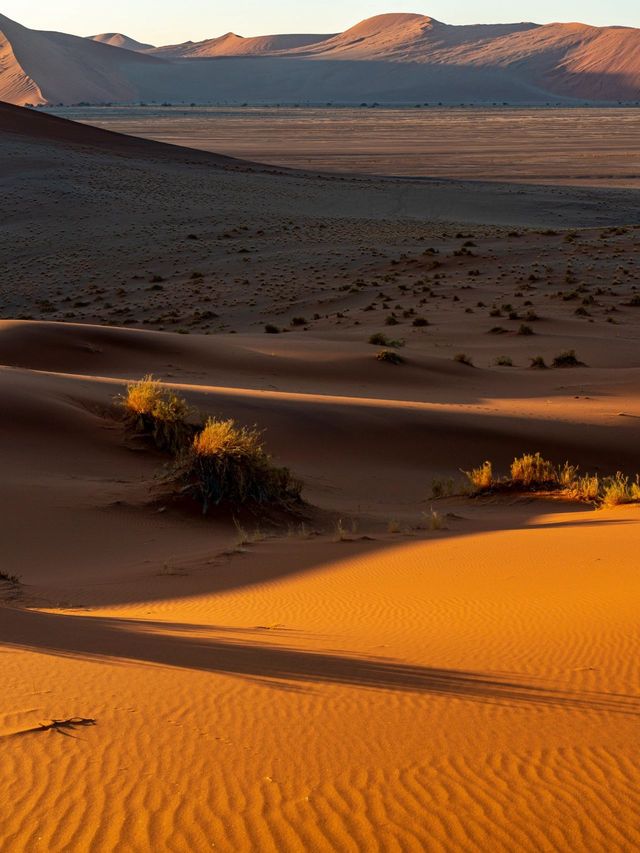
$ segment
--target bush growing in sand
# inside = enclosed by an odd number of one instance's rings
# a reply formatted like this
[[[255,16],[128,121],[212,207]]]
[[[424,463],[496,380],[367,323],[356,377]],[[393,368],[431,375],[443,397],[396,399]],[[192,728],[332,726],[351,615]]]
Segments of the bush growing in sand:
[[[464,472],[473,488],[473,494],[478,495],[489,492],[533,492],[538,491],[555,492],[572,499],[597,504],[604,507],[611,507],[628,503],[640,503],[640,477],[636,476],[635,480],[630,481],[629,477],[620,472],[605,478],[588,474],[580,475],[578,467],[570,465],[567,461],[561,467],[543,458],[537,451],[535,454],[525,454],[514,459],[510,467],[510,477],[493,478],[492,462],[487,461],[480,467]]]
[[[190,441],[196,428],[187,422],[191,409],[184,398],[162,385],[149,374],[141,380],[128,385],[126,395],[120,400],[124,413],[124,419],[128,428],[139,434],[148,436],[159,450],[173,453],[177,453]]]
[[[405,341],[401,339],[391,339],[379,332],[371,335],[368,340],[369,344],[386,347],[400,348],[405,345]]]
[[[533,454],[525,454],[514,459],[510,467],[511,482],[526,489],[535,486],[546,484],[554,485],[560,482],[560,476],[555,466],[547,460],[543,459],[540,452]]]
[[[485,461],[482,465],[469,471],[463,471],[470,483],[477,492],[485,491],[491,488],[493,483],[493,470],[491,461]]]
[[[288,469],[274,466],[264,447],[261,434],[257,429],[238,426],[233,420],[218,420],[210,417],[202,430],[195,435],[190,446],[177,461],[172,477],[181,485],[183,493],[189,494],[201,504],[205,515],[212,506],[224,504],[236,507],[254,504],[269,504],[273,506],[288,507],[300,502],[301,483],[293,478]]]
[[[454,361],[467,366],[474,366],[473,361],[471,357],[465,353],[459,353],[454,356]]]
[[[581,362],[577,357],[575,350],[571,349],[561,353],[554,358],[552,362],[552,367],[557,368],[584,366],[584,362]]]
[[[392,350],[384,349],[377,353],[376,358],[379,361],[385,362],[391,364],[396,365],[405,364],[405,359],[397,353]]]

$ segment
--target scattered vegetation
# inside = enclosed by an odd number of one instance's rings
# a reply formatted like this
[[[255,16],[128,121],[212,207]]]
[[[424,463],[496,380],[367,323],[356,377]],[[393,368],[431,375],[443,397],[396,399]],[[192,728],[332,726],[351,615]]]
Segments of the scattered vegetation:
[[[21,586],[21,581],[19,576],[9,573],[0,570],[0,583],[7,583],[13,586]]]
[[[578,467],[566,462],[562,465],[557,465],[543,457],[537,452],[516,457],[511,464],[509,476],[494,478],[492,462],[487,461],[477,468],[464,472],[473,490],[472,495],[505,492],[556,492],[570,499],[593,503],[605,507],[613,507],[621,504],[640,503],[640,478],[637,474],[634,480],[619,472],[612,476],[603,477],[589,474],[580,475]]]
[[[511,357],[502,355],[496,358],[494,362],[495,366],[513,367],[513,361]]]

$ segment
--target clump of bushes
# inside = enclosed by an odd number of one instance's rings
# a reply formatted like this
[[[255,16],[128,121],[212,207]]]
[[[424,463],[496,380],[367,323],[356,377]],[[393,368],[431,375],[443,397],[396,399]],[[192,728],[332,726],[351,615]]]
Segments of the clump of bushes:
[[[557,492],[571,499],[594,503],[607,508],[622,504],[640,502],[640,477],[636,476],[634,480],[619,472],[612,476],[603,477],[587,474],[581,475],[577,466],[573,466],[566,462],[562,465],[557,465],[543,457],[537,452],[516,457],[511,464],[509,476],[494,478],[492,462],[486,461],[480,466],[464,472],[472,488],[472,495],[503,492]]]
[[[189,495],[201,504],[205,515],[212,506],[223,504],[235,508],[263,503],[286,509],[301,501],[301,483],[292,476],[287,468],[275,466],[264,448],[261,433],[255,428],[239,426],[232,420],[209,419],[195,424],[186,420],[195,413],[181,396],[162,385],[150,375],[128,385],[126,394],[118,400],[122,409],[126,426],[135,433],[149,438],[157,449],[174,456],[164,481],[178,486],[181,493]]]
[[[300,502],[302,484],[292,477],[287,468],[275,466],[264,448],[261,434],[257,429],[239,426],[232,420],[218,420],[210,417],[178,461],[171,477],[180,484],[182,492],[189,494],[201,504],[205,515],[212,506],[224,504],[236,507],[252,504],[269,504],[273,506],[288,507]]]
[[[125,396],[119,399],[123,412],[125,424],[131,431],[149,438],[158,450],[177,454],[193,436],[196,428],[187,420],[191,413],[191,409],[185,399],[172,390],[165,387],[150,375],[141,380],[128,384]]]

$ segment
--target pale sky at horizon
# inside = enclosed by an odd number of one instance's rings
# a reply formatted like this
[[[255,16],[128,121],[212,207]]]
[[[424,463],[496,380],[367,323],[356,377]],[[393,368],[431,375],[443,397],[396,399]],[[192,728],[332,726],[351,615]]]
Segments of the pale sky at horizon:
[[[341,31],[365,18],[385,12],[417,12],[451,24],[527,21],[546,23],[553,21],[577,21],[598,26],[621,25],[640,27],[640,4],[635,0],[616,0],[608,4],[598,0],[511,0],[458,0],[453,4],[446,0],[324,0],[234,0],[230,3],[201,0],[113,0],[104,6],[81,0],[57,0],[53,3],[42,0],[3,0],[0,13],[33,29],[56,30],[85,36],[103,32],[121,32],[139,40],[159,44],[211,38],[232,31],[244,36],[289,32],[326,33]]]

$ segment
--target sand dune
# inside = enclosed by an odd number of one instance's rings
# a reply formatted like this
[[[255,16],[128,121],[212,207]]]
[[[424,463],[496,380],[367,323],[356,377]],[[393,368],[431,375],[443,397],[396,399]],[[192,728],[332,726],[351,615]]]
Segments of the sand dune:
[[[112,46],[140,52],[152,50],[154,46],[150,44],[142,43],[138,41],[120,33],[104,33],[88,37],[91,40],[102,43],[108,44]]]
[[[170,45],[157,48],[152,51],[154,55],[178,58],[202,58],[222,56],[264,56],[306,47],[330,38],[328,35],[288,34],[254,37],[243,37],[230,32],[222,36],[198,42],[190,42],[174,45]]]
[[[162,60],[85,39],[60,33],[29,30],[0,14],[0,34],[6,49],[10,47],[15,61],[0,73],[0,99],[21,104],[28,103],[93,101],[102,102],[113,100],[126,101],[136,97],[136,90],[129,76],[137,66],[151,67]]]
[[[205,381],[215,380],[214,363],[227,344],[202,338],[172,343],[169,336],[124,330],[13,323],[0,328],[3,363],[47,354],[62,371],[2,368],[3,415],[0,421],[4,569],[23,575],[19,596],[7,589],[0,627],[5,691],[0,717],[0,753],[3,757],[2,796],[18,791],[2,830],[3,843],[23,848],[44,842],[50,851],[215,844],[219,849],[418,849],[484,848],[518,850],[628,849],[638,843],[637,765],[638,666],[637,574],[630,559],[640,522],[636,509],[599,513],[544,503],[455,505],[443,532],[418,530],[425,481],[447,461],[504,449],[505,436],[522,441],[532,419],[508,391],[504,432],[477,406],[411,409],[392,403],[393,379],[370,401],[277,395],[184,385],[187,395],[206,410],[260,421],[277,456],[304,475],[315,504],[357,514],[370,541],[336,542],[332,534],[273,535],[237,551],[231,520],[207,521],[150,503],[148,490],[161,459],[129,449],[119,427],[103,414],[124,373],[138,375],[166,351],[179,368],[172,381],[189,380],[192,361],[200,356]],[[573,418],[566,448],[584,460],[578,443],[586,434],[583,416]],[[78,717],[96,720],[94,726],[45,731],[39,725]],[[604,431],[591,450],[596,457],[623,438],[619,429],[614,443]],[[86,375],[88,345],[100,350],[95,375]],[[385,521],[392,516],[412,533],[387,534]],[[253,355],[256,385],[270,355]],[[389,420],[404,440],[388,442]],[[635,434],[628,433],[629,461],[635,457]],[[34,514],[39,520],[38,538],[31,531]]]
[[[598,28],[580,24],[553,24],[544,26],[528,23],[464,26],[452,26],[423,15],[391,14],[372,17],[337,35],[280,35],[245,38],[232,33],[207,40],[148,49],[142,44],[112,32],[88,39],[29,30],[0,15],[0,36],[4,59],[0,68],[0,99],[16,103],[132,102],[140,100],[212,103],[225,101],[345,103],[502,102],[540,104],[561,101],[615,102],[637,100],[640,89],[640,30],[620,27]]]

